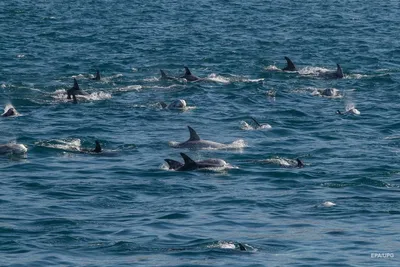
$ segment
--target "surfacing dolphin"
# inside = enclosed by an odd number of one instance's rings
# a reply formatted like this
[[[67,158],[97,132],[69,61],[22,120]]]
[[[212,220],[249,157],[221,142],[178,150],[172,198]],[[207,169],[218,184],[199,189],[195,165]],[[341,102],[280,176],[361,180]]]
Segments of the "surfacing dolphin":
[[[179,148],[185,148],[198,149],[211,148],[218,149],[227,147],[227,145],[225,144],[215,142],[201,139],[194,129],[189,126],[188,127],[190,135],[189,139],[186,141],[175,145],[172,147]]]
[[[169,104],[167,104],[164,102],[160,102],[161,107],[164,109],[184,109],[188,106],[187,105],[186,101],[182,99],[177,99],[179,100],[175,100]]]
[[[92,150],[82,149],[79,151],[86,153],[101,153],[102,151],[102,149],[99,141],[97,139],[95,142],[95,148]]]
[[[185,160],[183,164],[177,161],[170,159],[165,159],[165,160],[168,164],[170,169],[177,171],[191,171],[199,169],[204,169],[221,168],[229,166],[229,164],[223,160],[214,158],[198,161],[197,162],[191,159],[190,157],[183,153],[180,153],[181,157]]]
[[[97,80],[97,81],[101,80],[101,78],[99,70],[96,71],[96,75],[93,79],[92,77],[92,80]]]
[[[76,78],[74,78],[74,83],[73,87],[68,90],[67,91],[67,99],[71,99],[71,95],[87,95],[87,93],[81,90],[77,82]]]
[[[12,107],[10,108],[0,116],[5,117],[16,116],[18,114],[15,109],[15,108]]]
[[[287,66],[281,70],[285,71],[295,71],[297,70],[294,64],[289,58],[285,56],[284,58],[285,58],[287,62]]]
[[[194,75],[192,75],[192,74],[188,67],[185,66],[184,69],[185,67],[185,74],[179,78],[183,78],[187,80],[188,81],[196,81],[200,80],[200,78]]]
[[[27,151],[27,147],[22,144],[15,144],[9,143],[11,144],[0,144],[0,155],[13,154],[19,155],[21,154],[25,154]]]
[[[344,76],[343,71],[340,65],[338,64],[337,63],[337,67],[336,71],[320,72],[319,75],[320,77],[328,79],[342,79]]]
[[[179,79],[175,77],[169,76],[161,69],[160,70],[161,74],[161,78],[159,79],[164,80],[179,81]]]

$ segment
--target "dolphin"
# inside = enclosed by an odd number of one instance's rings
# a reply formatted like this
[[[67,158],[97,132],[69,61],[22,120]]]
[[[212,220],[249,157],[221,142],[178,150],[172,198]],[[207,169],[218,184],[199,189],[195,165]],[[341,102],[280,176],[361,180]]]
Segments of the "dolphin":
[[[177,99],[179,100],[175,100],[169,104],[168,105],[164,102],[160,102],[160,106],[161,105],[163,109],[185,109],[187,106],[186,101],[182,99]]]
[[[336,114],[343,115],[349,114],[360,115],[360,111],[355,108],[351,108],[343,112],[339,110],[336,111]]]
[[[285,56],[284,58],[285,58],[287,62],[287,66],[281,70],[285,71],[295,71],[297,70],[294,64],[289,58]]]
[[[27,147],[22,144],[0,144],[0,155],[9,154],[25,154],[27,151]]]
[[[96,71],[96,75],[93,79],[92,77],[92,80],[97,80],[97,81],[101,80],[101,78],[99,70]]]
[[[328,88],[326,89],[318,89],[316,90],[317,94],[322,95],[320,96],[333,97],[340,97],[341,95],[339,90],[334,88]]]
[[[188,81],[196,81],[200,80],[200,78],[196,76],[192,75],[192,74],[188,67],[185,66],[184,69],[185,67],[185,74],[179,78],[184,78]]]
[[[194,129],[189,126],[188,127],[190,135],[189,139],[186,141],[173,146],[179,148],[190,148],[194,149],[211,148],[222,148],[226,147],[226,144],[219,143],[211,141],[205,140],[200,139],[200,138]]]
[[[260,128],[263,126],[252,117],[249,118],[253,120],[252,121],[256,124],[257,127],[255,128]]]
[[[168,80],[177,81],[180,79],[170,76],[168,76],[161,68],[160,70],[161,74],[161,78],[159,79],[164,80]]]
[[[67,91],[67,99],[71,99],[71,95],[87,95],[87,93],[81,90],[77,82],[76,78],[74,78],[74,83],[73,87],[68,90]]]
[[[338,63],[337,65],[337,69],[335,73],[336,78],[343,78],[344,76],[343,71],[340,65]]]
[[[102,149],[99,141],[97,139],[95,142],[95,148],[93,150],[81,149],[81,152],[90,153],[101,153],[102,151]]]
[[[238,244],[240,251],[247,251],[247,250],[244,245],[243,245],[240,243],[238,243]]]
[[[217,159],[213,158],[200,161],[195,161],[190,158],[190,157],[183,153],[179,153],[184,160],[184,164],[181,163],[177,161],[169,159],[165,159],[165,160],[168,164],[170,169],[177,171],[191,171],[199,169],[216,168],[224,167],[228,165],[225,161],[221,159]]]
[[[344,76],[343,71],[340,65],[338,63],[337,65],[337,69],[335,71],[321,72],[317,75],[319,76],[328,79],[342,79]]]
[[[298,157],[296,160],[297,164],[296,167],[299,168],[303,168],[304,167],[304,163],[302,161],[302,159],[301,161]]]
[[[6,117],[13,116],[17,115],[17,113],[15,109],[15,108],[12,107],[10,108],[0,116]]]

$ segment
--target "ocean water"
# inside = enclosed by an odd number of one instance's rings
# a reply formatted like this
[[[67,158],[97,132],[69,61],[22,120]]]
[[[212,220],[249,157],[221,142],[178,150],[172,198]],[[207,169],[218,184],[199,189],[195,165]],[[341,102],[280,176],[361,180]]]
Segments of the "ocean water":
[[[0,106],[15,106],[19,116],[0,119],[1,144],[12,143],[24,144],[28,149],[27,155],[1,155],[0,160],[0,266],[399,266],[400,258],[400,103],[400,38],[400,1],[250,1],[109,1],[16,0],[0,2]],[[181,151],[196,160],[221,157],[233,167],[225,169],[183,172],[167,170],[164,158],[181,160]],[[172,146],[189,138],[188,126],[193,127],[201,138],[231,145],[226,148],[194,150]],[[160,80],[160,68],[175,77],[183,75],[185,65],[203,81],[193,82]],[[78,105],[66,99],[65,90],[72,87],[74,77],[88,95],[78,98]],[[184,111],[161,109],[160,101],[169,103],[176,99],[185,99],[191,108]],[[331,79],[322,74],[335,71],[337,63],[342,64],[344,79]],[[284,56],[290,57],[299,69],[295,72],[280,71],[286,64]],[[104,150],[102,154],[82,153],[84,149],[93,149],[95,140],[99,140]],[[331,87],[340,91],[338,97],[324,97],[318,93]],[[354,106],[361,114],[336,115],[336,110],[345,111]],[[296,157],[304,162],[305,168],[292,167]],[[92,80],[97,69],[101,71],[102,81]],[[258,129],[250,117],[254,118],[265,127]]]

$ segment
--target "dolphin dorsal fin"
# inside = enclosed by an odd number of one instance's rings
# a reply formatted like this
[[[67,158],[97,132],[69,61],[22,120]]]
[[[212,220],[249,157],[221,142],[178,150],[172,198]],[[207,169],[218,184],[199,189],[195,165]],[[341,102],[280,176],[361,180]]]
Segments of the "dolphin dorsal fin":
[[[291,58],[285,57],[287,64],[285,68],[283,68],[283,70],[294,71],[296,70],[296,67],[290,59]]]
[[[296,69],[296,68],[293,62],[289,58],[285,56],[286,57],[284,57],[287,62],[287,66],[282,70],[286,71],[295,71]]]
[[[261,125],[258,121],[257,122],[255,118],[251,117],[250,117],[255,123],[258,127],[261,127]]]
[[[95,150],[94,148],[93,152],[100,153],[102,150],[99,140],[98,142],[96,139],[95,144],[96,142]]]
[[[183,153],[180,153],[181,156],[184,160],[184,166],[197,165],[195,161],[190,158],[190,157]]]
[[[169,165],[169,169],[175,170],[178,169],[183,166],[183,164],[177,161],[170,159],[164,159],[168,164]]]
[[[160,70],[161,74],[161,78],[167,78],[167,76],[165,72],[161,69]]]
[[[299,168],[303,168],[304,167],[304,163],[298,158],[296,159],[297,163],[297,167]]]
[[[337,65],[336,76],[339,78],[343,78],[344,77],[342,68],[341,67],[338,63]]]
[[[189,126],[188,127],[190,133],[190,137],[188,141],[199,141],[200,139],[200,138],[194,129]]]
[[[101,78],[99,70],[97,70],[96,73],[96,78],[95,76],[94,80],[100,80]]]
[[[79,86],[77,82],[76,78],[74,78],[74,84],[72,88],[74,90],[80,90]]]
[[[184,67],[185,69],[185,75],[192,75],[191,72],[188,67]]]

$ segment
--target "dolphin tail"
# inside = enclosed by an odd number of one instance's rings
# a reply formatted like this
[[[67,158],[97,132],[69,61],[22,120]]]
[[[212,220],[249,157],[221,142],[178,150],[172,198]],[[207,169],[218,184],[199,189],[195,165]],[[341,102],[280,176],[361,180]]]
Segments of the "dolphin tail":
[[[102,149],[99,141],[97,140],[95,141],[96,145],[95,148],[92,152],[98,153],[102,152]]]
[[[337,65],[336,76],[339,78],[343,78],[344,77],[342,68],[341,67],[338,63]]]
[[[284,69],[283,67],[283,71],[295,71],[296,69],[296,68],[293,62],[289,58],[285,56],[284,58],[285,58],[287,62],[287,65]]]
[[[169,169],[176,170],[183,166],[183,164],[177,161],[170,159],[164,159],[168,164],[169,165]]]
[[[194,129],[189,126],[188,127],[190,135],[190,137],[188,141],[199,141],[200,139],[200,138]]]
[[[261,124],[256,121],[253,117],[250,117],[255,123],[258,127],[261,127]]]
[[[184,153],[180,153],[181,156],[184,160],[184,164],[182,168],[182,170],[193,170],[197,169],[198,166],[196,162],[194,161],[189,157],[185,154]]]

